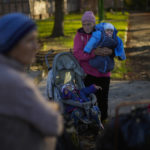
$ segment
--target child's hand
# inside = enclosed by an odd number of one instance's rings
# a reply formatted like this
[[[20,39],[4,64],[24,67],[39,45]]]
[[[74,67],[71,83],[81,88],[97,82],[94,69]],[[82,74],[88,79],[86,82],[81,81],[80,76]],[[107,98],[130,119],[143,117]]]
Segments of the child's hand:
[[[94,87],[98,90],[102,90],[102,87],[98,86],[94,84]]]

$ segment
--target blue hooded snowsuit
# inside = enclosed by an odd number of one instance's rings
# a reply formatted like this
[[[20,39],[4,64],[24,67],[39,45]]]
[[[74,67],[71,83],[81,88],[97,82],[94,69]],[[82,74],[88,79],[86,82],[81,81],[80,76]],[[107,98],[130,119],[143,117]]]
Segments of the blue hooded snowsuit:
[[[92,49],[99,47],[107,47],[114,50],[115,56],[118,56],[120,60],[125,60],[126,58],[125,54],[122,40],[117,36],[117,32],[116,28],[114,28],[113,37],[111,38],[106,35],[104,31],[104,25],[107,23],[100,23],[95,26],[95,29],[96,31],[92,33],[92,35],[86,46],[84,48],[84,52],[89,53],[93,50]],[[88,62],[93,67],[97,68],[99,71],[100,72],[105,73],[110,71],[113,70],[114,66],[114,60],[112,56],[96,56]]]

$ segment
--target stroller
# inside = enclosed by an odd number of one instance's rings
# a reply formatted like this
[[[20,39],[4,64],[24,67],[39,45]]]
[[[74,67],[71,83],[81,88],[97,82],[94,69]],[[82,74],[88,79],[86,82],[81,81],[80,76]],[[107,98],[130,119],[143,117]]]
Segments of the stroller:
[[[45,57],[47,66],[49,71],[48,73],[47,82],[47,87],[46,89],[48,98],[57,102],[61,105],[63,105],[63,109],[62,114],[63,114],[65,119],[68,120],[73,120],[75,127],[75,128],[79,128],[77,130],[80,128],[79,124],[86,125],[88,126],[90,124],[95,123],[99,129],[103,128],[103,127],[100,120],[100,111],[97,105],[97,100],[95,95],[90,93],[89,97],[90,101],[81,103],[79,101],[75,101],[71,99],[67,100],[62,98],[61,93],[61,87],[65,84],[70,83],[74,85],[79,89],[81,89],[85,87],[83,82],[82,80],[85,76],[84,72],[73,55],[69,52],[64,52],[60,53],[55,56],[53,61],[52,68],[50,68],[48,61],[48,57],[51,53],[50,51]],[[68,114],[64,111],[66,107],[71,106],[72,106],[77,108],[78,110],[79,108],[82,113],[81,117],[73,115],[76,114],[76,111]],[[92,112],[92,116],[91,118],[91,114]],[[86,116],[86,120],[84,119]]]

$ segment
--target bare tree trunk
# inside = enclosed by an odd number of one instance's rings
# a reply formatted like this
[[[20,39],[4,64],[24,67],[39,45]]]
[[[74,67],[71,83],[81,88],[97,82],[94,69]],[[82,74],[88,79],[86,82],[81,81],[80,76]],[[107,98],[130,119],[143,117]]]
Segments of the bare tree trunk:
[[[84,12],[89,10],[94,12],[95,16],[97,14],[98,10],[98,0],[80,0],[80,12],[83,13],[84,13]]]
[[[80,12],[83,13],[84,7],[83,9],[84,0],[80,0]]]
[[[118,0],[114,0],[114,8],[116,12],[118,9]]]
[[[94,14],[96,15],[98,11],[98,0],[91,0],[90,3],[90,10],[93,11]]]
[[[64,0],[55,0],[55,19],[53,31],[51,36],[54,37],[64,36]]]

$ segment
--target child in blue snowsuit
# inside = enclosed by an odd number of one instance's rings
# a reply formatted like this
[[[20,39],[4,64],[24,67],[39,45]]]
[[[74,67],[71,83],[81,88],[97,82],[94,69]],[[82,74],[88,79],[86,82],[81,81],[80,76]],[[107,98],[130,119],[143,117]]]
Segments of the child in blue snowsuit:
[[[73,84],[68,83],[68,84],[63,85],[61,89],[61,96],[62,98],[67,100],[68,99],[69,99],[80,102],[81,103],[90,101],[91,100],[87,97],[92,93],[94,93],[98,90],[102,88],[98,86],[93,84],[93,85],[80,89],[80,90],[76,88]],[[67,106],[65,111],[68,113],[71,113],[71,118],[75,119],[74,120],[75,125],[77,125],[78,121],[82,119],[82,121],[86,122],[86,119],[88,118],[84,118],[83,112],[78,108],[73,106]],[[90,116],[91,117],[94,119],[99,126],[103,126],[102,125],[98,117],[98,115],[100,112],[99,108],[97,106],[93,106],[91,109]]]
[[[114,50],[115,57],[116,56],[118,56],[120,60],[125,60],[126,58],[124,50],[123,42],[122,41],[117,35],[117,31],[115,27],[110,23],[101,23],[97,25],[96,24],[95,29],[96,31],[93,32],[91,37],[90,39],[84,48],[84,52],[89,53],[94,49],[98,47],[107,47],[113,50]],[[93,67],[97,68],[99,72],[105,73],[113,70],[114,68],[114,60],[113,56],[96,56],[88,62]]]
[[[63,99],[70,99],[81,102],[81,103],[84,102],[90,101],[89,97],[88,99],[89,94],[94,93],[99,89],[100,89],[100,87],[95,85],[94,84],[88,87],[83,88],[79,90],[80,89],[78,89],[72,84],[68,83],[68,84],[63,85],[61,89],[61,91],[62,95],[61,95]]]

